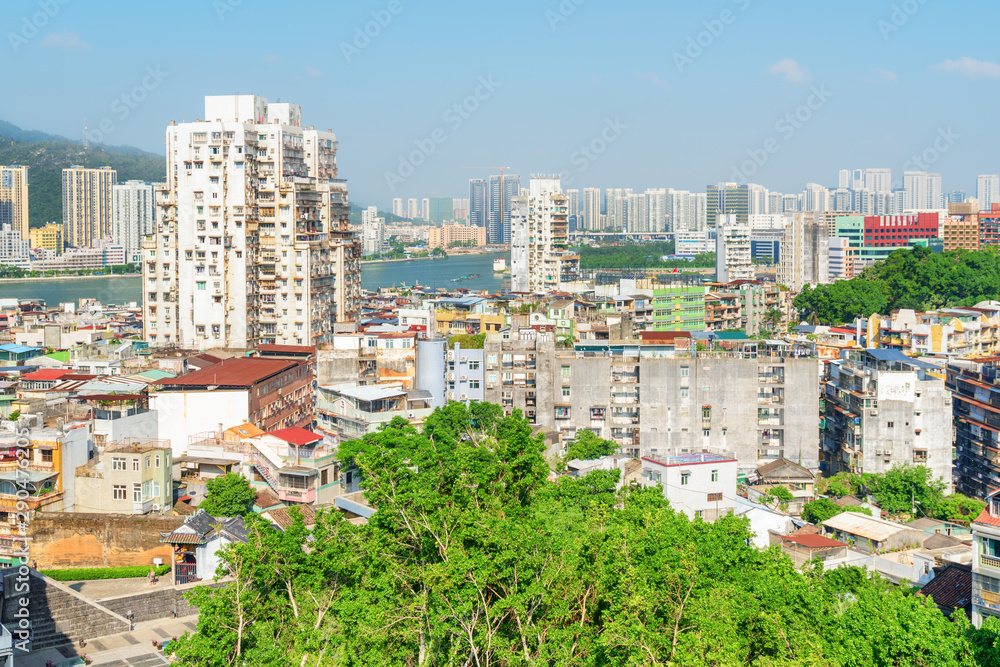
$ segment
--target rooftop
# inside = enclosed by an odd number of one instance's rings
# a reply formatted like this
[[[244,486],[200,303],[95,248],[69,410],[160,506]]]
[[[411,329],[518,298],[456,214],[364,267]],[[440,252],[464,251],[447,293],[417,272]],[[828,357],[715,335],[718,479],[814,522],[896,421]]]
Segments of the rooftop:
[[[341,395],[368,402],[406,395],[408,391],[397,385],[359,385],[351,383],[344,383],[333,385],[324,385],[323,389],[335,392]]]
[[[166,378],[153,383],[162,387],[228,387],[249,388],[255,384],[295,366],[299,362],[273,358],[243,357],[235,357],[193,372],[173,378]]]
[[[293,427],[272,431],[269,434],[290,444],[298,446],[302,446],[322,441],[323,436],[299,427]]]
[[[855,512],[844,512],[822,522],[822,526],[880,542],[903,530],[908,530],[907,526]]]
[[[642,460],[660,465],[668,466],[685,465],[729,461],[736,461],[731,455],[725,455],[709,452],[697,452],[693,453],[686,453],[667,456],[650,456],[642,457]]]
[[[810,549],[846,547],[846,543],[840,542],[824,536],[816,534],[797,534],[793,535],[779,536],[783,541],[788,542]]]

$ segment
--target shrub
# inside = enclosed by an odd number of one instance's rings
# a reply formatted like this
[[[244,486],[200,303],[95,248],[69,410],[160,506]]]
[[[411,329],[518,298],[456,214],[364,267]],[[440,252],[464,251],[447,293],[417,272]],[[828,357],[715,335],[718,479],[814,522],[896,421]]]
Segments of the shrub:
[[[138,578],[147,576],[150,568],[146,566],[127,566],[123,567],[77,568],[41,570],[41,573],[57,581],[69,581],[92,580],[127,578]],[[170,564],[164,564],[156,567],[156,576],[162,576],[170,572]]]

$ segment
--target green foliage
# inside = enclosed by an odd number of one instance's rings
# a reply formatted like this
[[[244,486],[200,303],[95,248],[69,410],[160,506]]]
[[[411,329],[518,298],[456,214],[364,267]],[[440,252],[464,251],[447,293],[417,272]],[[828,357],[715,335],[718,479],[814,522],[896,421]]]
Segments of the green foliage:
[[[662,260],[661,256],[674,254],[674,242],[660,242],[636,244],[625,242],[619,245],[599,247],[581,246],[577,248],[580,254],[580,269],[640,269],[671,268],[710,268],[715,266],[715,253],[697,255],[692,263],[685,260]]]
[[[126,147],[112,147],[92,146],[86,149],[79,143],[60,141],[29,142],[0,137],[0,165],[29,165],[29,214],[31,227],[42,227],[48,222],[62,222],[62,169],[75,165],[93,168],[110,166],[116,170],[118,183],[130,180],[141,180],[151,182],[165,181],[166,161],[165,157]]]
[[[856,495],[860,492],[861,480],[859,476],[849,472],[842,472],[830,478],[819,478],[817,489],[820,493],[826,493],[834,496],[841,497],[851,495]]]
[[[17,279],[22,278],[53,277],[64,276],[119,275],[141,274],[140,264],[131,263],[122,265],[116,265],[99,268],[69,269],[55,270],[30,270],[19,267],[0,264],[0,279],[5,278]]]
[[[57,581],[74,581],[131,578],[138,578],[147,576],[150,569],[148,566],[126,566],[122,567],[82,568],[57,569],[41,570],[41,573]],[[164,564],[155,568],[157,576],[164,576],[170,572],[170,564]]]
[[[980,301],[1000,298],[1000,252],[991,246],[978,251],[963,250],[935,253],[924,247],[896,250],[884,261],[864,270],[861,275],[850,280],[804,289],[793,302],[800,311],[802,319],[809,321],[813,315],[822,323],[840,323],[852,321],[855,316],[866,317],[874,313],[885,314],[900,308],[924,310],[958,306],[970,306]]]
[[[872,495],[877,505],[882,509],[891,513],[910,512],[915,504],[918,508],[917,515],[934,516],[938,505],[943,498],[945,485],[942,481],[934,479],[932,471],[926,467],[907,463],[893,466],[885,474],[862,474],[862,481]]]
[[[20,412],[17,410],[13,410],[8,416],[8,420],[11,421],[16,421],[18,420],[20,416]]]
[[[600,438],[591,431],[584,429],[576,431],[575,439],[567,447],[566,460],[578,459],[583,460],[591,460],[617,452],[619,448],[614,442]]]
[[[541,441],[518,413],[505,417],[498,405],[450,403],[429,416],[422,432],[400,420],[350,445],[352,459],[362,470],[366,497],[377,510],[365,525],[355,525],[329,510],[319,512],[310,531],[296,512],[288,529],[278,532],[252,515],[248,520],[249,542],[228,546],[222,556],[231,580],[220,588],[199,587],[187,595],[199,608],[198,631],[176,643],[179,665],[495,665],[599,665],[603,667],[650,665],[855,665],[970,665],[972,642],[965,627],[949,622],[931,603],[856,570],[800,573],[778,549],[759,550],[749,545],[749,521],[729,515],[710,524],[671,510],[659,489],[628,486],[616,492],[617,472],[604,470],[578,479],[549,480]]]
[[[934,508],[934,518],[948,521],[968,524],[980,514],[986,506],[985,501],[969,497],[957,493],[941,499]]]
[[[453,349],[455,343],[459,343],[462,349],[484,349],[486,333],[480,333],[478,334],[458,334],[449,336],[447,344],[449,349]]]
[[[826,498],[821,498],[808,502],[803,505],[802,516],[803,520],[815,524],[819,524],[843,512],[855,512],[865,514],[871,517],[871,510],[865,507],[849,506],[841,507],[836,505],[833,501]]]
[[[986,617],[978,631],[972,627],[959,610],[960,617],[956,618],[956,622],[964,621],[964,627],[971,644],[976,665],[983,667],[1000,667],[1000,619],[992,616]]]
[[[198,507],[214,517],[232,517],[245,516],[250,513],[256,494],[247,479],[235,473],[229,473],[206,482],[207,492],[206,497]]]

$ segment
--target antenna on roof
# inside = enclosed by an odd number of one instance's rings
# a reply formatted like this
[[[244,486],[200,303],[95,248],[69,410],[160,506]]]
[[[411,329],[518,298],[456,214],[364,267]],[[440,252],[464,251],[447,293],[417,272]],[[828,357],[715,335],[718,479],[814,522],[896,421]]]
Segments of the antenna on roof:
[[[86,118],[84,119],[83,138],[83,148],[88,150],[89,146],[89,142],[87,122]]]

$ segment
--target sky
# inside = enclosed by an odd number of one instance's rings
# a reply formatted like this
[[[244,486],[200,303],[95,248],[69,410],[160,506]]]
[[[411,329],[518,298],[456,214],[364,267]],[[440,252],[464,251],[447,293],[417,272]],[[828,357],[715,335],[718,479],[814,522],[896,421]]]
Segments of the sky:
[[[304,123],[334,130],[339,140],[338,166],[355,202],[388,208],[393,197],[468,197],[468,179],[494,174],[506,166],[526,183],[531,173],[562,174],[564,187],[667,187],[703,191],[707,184],[734,180],[759,183],[773,191],[800,192],[808,181],[836,188],[839,168],[890,167],[897,185],[905,168],[942,172],[944,191],[963,190],[974,197],[977,173],[1000,173],[1000,139],[993,110],[1000,99],[1000,56],[991,27],[1000,20],[1000,4],[994,1],[894,0],[843,0],[833,3],[774,0],[644,1],[572,0],[311,2],[250,0],[176,0],[166,3],[107,0],[5,0],[0,7],[5,34],[0,49],[0,118],[20,126],[80,139],[85,120],[95,143],[130,145],[162,154],[165,126],[204,117],[203,95],[247,93],[301,105]]]

